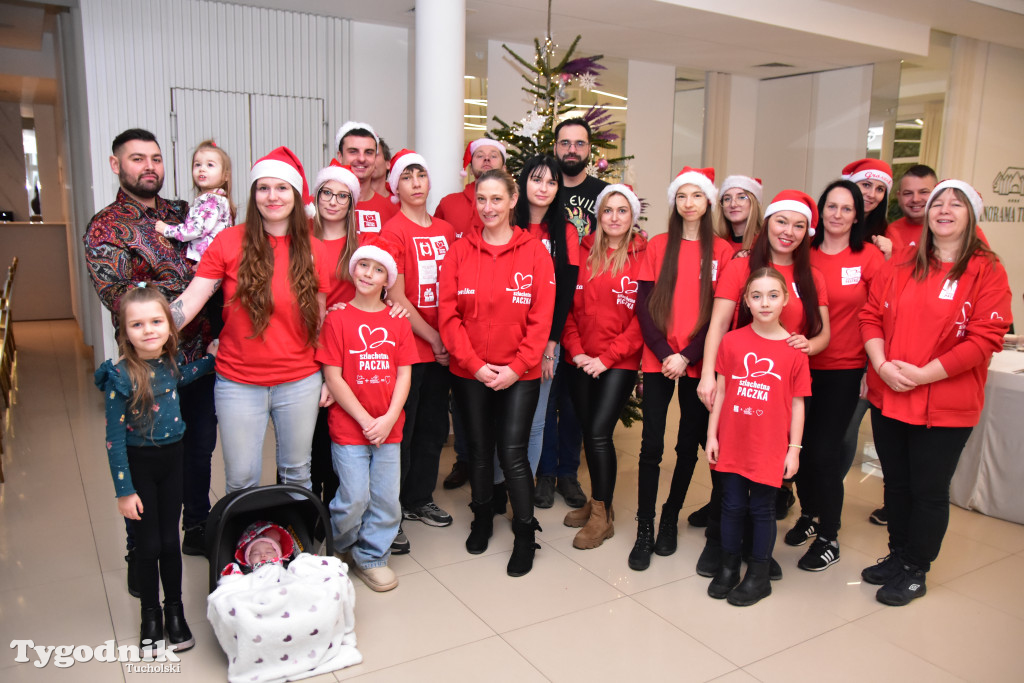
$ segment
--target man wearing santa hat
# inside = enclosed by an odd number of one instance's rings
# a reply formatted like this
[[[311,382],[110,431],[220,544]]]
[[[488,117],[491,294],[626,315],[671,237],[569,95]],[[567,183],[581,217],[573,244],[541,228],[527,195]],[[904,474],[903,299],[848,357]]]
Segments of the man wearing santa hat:
[[[336,135],[336,157],[341,164],[349,166],[360,182],[360,200],[356,206],[356,220],[358,233],[379,233],[384,224],[398,212],[397,205],[391,202],[388,197],[373,191],[373,178],[379,147],[379,139],[373,128],[367,123],[348,121],[340,127]]]
[[[445,220],[454,226],[457,239],[462,237],[466,230],[471,227],[479,228],[482,226],[476,209],[475,180],[466,185],[463,191],[449,194],[442,198],[435,211],[435,217]],[[467,166],[475,179],[488,170],[505,168],[507,152],[503,144],[499,141],[484,137],[468,143],[464,154],[462,176],[466,175]]]

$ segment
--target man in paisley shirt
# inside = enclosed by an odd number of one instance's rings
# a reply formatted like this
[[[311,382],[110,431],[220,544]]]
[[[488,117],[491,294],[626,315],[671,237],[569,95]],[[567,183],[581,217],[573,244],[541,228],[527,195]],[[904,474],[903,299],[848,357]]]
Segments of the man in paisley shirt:
[[[164,238],[155,229],[155,222],[183,223],[189,207],[185,201],[169,201],[158,196],[164,182],[164,169],[160,146],[151,132],[140,129],[128,129],[114,139],[109,161],[112,172],[118,176],[120,186],[115,201],[92,217],[83,237],[87,264],[97,292],[104,306],[110,310],[117,330],[117,303],[123,293],[140,282],[148,282],[172,301],[184,291],[194,275],[194,264],[186,258],[186,243]],[[205,525],[210,509],[209,499],[211,460],[217,436],[213,396],[214,378],[212,374],[180,390],[181,413],[187,427],[184,438],[185,461],[183,526],[185,533],[182,551],[191,555],[205,555]],[[211,338],[209,314],[205,311],[181,331],[179,347],[186,362],[193,362],[202,356]],[[134,541],[130,523],[126,520],[128,539],[129,591],[137,595],[134,579]]]

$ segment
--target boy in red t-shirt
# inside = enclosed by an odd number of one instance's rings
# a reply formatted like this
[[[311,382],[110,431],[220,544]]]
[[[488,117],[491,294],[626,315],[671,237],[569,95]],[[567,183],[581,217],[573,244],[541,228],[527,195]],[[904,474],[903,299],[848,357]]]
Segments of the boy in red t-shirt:
[[[775,502],[783,477],[792,477],[798,469],[804,418],[803,396],[810,396],[810,376],[807,355],[787,342],[791,335],[779,321],[789,296],[785,277],[772,267],[756,269],[748,278],[742,299],[752,318],[751,324],[725,334],[716,358],[717,389],[708,427],[706,453],[712,468],[719,473],[722,482],[721,525],[722,563],[707,592],[715,599],[727,598],[732,605],[748,606],[771,594],[769,566],[776,535]],[[739,581],[740,555],[748,510],[753,523],[751,552],[746,575]]]
[[[356,250],[348,264],[357,292],[346,308],[328,315],[322,329],[316,359],[322,363],[325,380],[336,402],[330,407],[329,418],[333,465],[341,483],[330,507],[336,547],[349,556],[344,559],[371,590],[382,592],[395,588],[399,580],[387,565],[391,546],[399,528],[400,445],[404,420],[403,407],[409,391],[412,364],[417,360],[410,323],[403,318],[392,318],[382,300],[383,286],[393,287],[397,276],[396,261],[387,251],[376,245],[365,245]]]

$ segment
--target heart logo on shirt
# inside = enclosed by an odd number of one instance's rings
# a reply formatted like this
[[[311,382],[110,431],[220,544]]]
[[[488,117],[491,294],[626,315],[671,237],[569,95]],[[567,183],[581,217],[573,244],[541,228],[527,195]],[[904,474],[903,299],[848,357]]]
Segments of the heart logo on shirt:
[[[358,335],[364,346],[360,349],[349,350],[349,354],[356,354],[365,352],[369,350],[378,348],[385,344],[396,345],[393,340],[388,339],[388,334],[386,329],[382,327],[376,328],[372,328],[367,324],[363,323],[358,328]]]
[[[758,417],[762,416],[764,411],[760,409],[759,409],[755,411],[755,413]]]
[[[777,379],[781,380],[781,376],[773,371],[774,363],[772,359],[768,358],[758,358],[754,352],[748,352],[744,357],[744,366],[745,374],[742,376],[732,375],[732,379],[736,379],[757,378],[769,375]]]
[[[506,291],[513,292],[528,289],[532,286],[533,278],[532,274],[524,274],[520,272],[516,272],[514,275],[513,280],[514,287],[506,288]]]
[[[622,276],[620,283],[620,290],[613,289],[612,292],[618,294],[633,294],[637,293],[638,285],[637,281],[632,280],[627,276]]]

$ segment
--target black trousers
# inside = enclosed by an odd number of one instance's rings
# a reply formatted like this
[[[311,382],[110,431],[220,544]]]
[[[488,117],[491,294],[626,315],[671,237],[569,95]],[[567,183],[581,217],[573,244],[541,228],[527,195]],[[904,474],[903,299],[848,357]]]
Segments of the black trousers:
[[[313,494],[319,498],[327,508],[335,495],[339,484],[339,480],[333,466],[328,417],[329,408],[319,408],[319,410],[311,447],[311,485]]]
[[[566,364],[559,369],[568,373],[570,394],[583,435],[583,440],[591,482],[592,497],[610,507],[612,501],[616,479],[617,461],[613,437],[613,432],[627,400],[635,385],[637,374],[635,370],[621,369],[608,369],[595,379],[578,368]]]
[[[464,419],[467,447],[470,458],[470,479],[473,502],[478,504],[489,503],[493,495],[493,461],[495,449],[504,474],[514,518],[522,523],[533,520],[533,495],[534,483],[527,456],[527,450],[532,419],[539,398],[540,380],[518,381],[505,390],[494,391],[475,379],[466,379],[452,375],[451,379],[453,396]]]
[[[804,399],[807,409],[799,468],[796,478],[801,504],[802,514],[820,518],[819,536],[835,541],[839,530],[844,497],[843,439],[857,404],[863,368],[841,370],[811,370],[812,396]]]
[[[643,430],[638,472],[638,518],[654,519],[660,472],[660,465],[664,451],[667,411],[677,382],[669,379],[660,373],[644,372],[643,377]],[[677,515],[683,504],[698,456],[698,446],[705,446],[709,417],[709,413],[695,392],[700,379],[684,376],[678,380],[678,397],[680,416],[676,444],[676,463],[665,507],[669,514]]]
[[[402,480],[400,498],[403,508],[414,509],[433,501],[433,491],[437,482],[440,454],[449,433],[448,400],[451,376],[447,367],[435,362],[413,364],[410,390],[405,406],[405,419],[401,449],[401,473]]]
[[[871,406],[873,436],[884,476],[884,501],[887,512],[890,547],[900,551],[908,562],[926,571],[938,555],[949,520],[949,487],[960,456],[973,427],[929,427],[909,424],[884,416],[878,408]]]
[[[724,472],[719,474],[722,489],[721,510],[721,543],[724,551],[739,555],[744,550],[743,543],[748,520],[752,522],[749,536],[751,544],[749,554],[752,560],[766,562],[771,558],[777,532],[775,516],[775,502],[778,488],[754,482],[736,473]]]
[[[144,508],[140,520],[133,522],[135,537],[137,579],[141,597],[141,607],[145,609],[159,607],[159,583],[163,585],[165,603],[181,601],[182,564],[178,526],[182,510],[183,448],[182,440],[170,445],[127,448],[129,467],[133,484]]]

